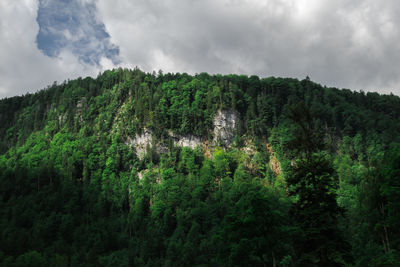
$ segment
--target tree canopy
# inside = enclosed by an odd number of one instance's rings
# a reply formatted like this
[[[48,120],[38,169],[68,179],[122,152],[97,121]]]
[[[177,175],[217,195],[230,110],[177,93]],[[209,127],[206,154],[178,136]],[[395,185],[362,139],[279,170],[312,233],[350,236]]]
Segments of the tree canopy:
[[[396,266],[400,260],[400,97],[392,95],[384,95],[324,87],[309,80],[239,75],[221,75],[174,73],[145,73],[136,68],[107,70],[94,78],[80,78],[53,85],[35,93],[0,100],[0,265],[9,266],[293,266]],[[214,120],[221,110],[238,114],[230,144],[215,141]],[[131,145],[133,139],[151,132],[151,142],[145,144],[143,155]],[[180,138],[199,140],[200,144],[194,147],[182,146],[173,141]]]

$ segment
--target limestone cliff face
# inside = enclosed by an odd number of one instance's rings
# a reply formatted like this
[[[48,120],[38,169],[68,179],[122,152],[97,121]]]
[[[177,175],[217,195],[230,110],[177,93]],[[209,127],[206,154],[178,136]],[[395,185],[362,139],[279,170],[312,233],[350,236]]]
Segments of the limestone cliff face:
[[[125,142],[125,144],[130,146],[134,148],[138,157],[139,157],[141,160],[146,152],[147,147],[151,146],[152,145],[153,137],[152,132],[148,129],[144,129],[143,133],[139,134],[136,134],[134,138],[132,138],[128,136]]]
[[[152,147],[154,145],[156,150],[160,154],[168,152],[168,148],[164,145],[160,143],[154,144],[152,131],[149,129],[145,128],[141,134],[136,134],[134,138],[128,136],[125,142],[125,144],[130,146],[134,148],[139,159],[142,159],[147,151],[146,151],[148,147]],[[196,136],[192,135],[188,135],[184,136],[176,134],[169,130],[169,135],[173,142],[175,146],[188,147],[193,149],[198,146],[202,146],[203,144],[200,138]]]
[[[171,131],[170,130],[169,135],[173,141],[175,146],[188,147],[189,147],[193,149],[198,146],[200,146],[203,144],[201,138],[193,135],[184,135],[186,136],[178,135],[176,134]]]
[[[229,146],[232,142],[234,137],[237,124],[238,120],[238,113],[235,111],[225,111],[219,110],[216,115],[215,115],[213,120],[214,128],[214,136],[213,143],[216,144],[220,144],[224,146]]]
[[[213,146],[221,145],[225,147],[229,146],[233,141],[235,135],[236,127],[238,120],[238,113],[235,111],[223,111],[219,110],[213,119],[214,129],[213,128],[214,137],[212,141],[205,140],[195,135],[178,135],[171,131],[168,131],[169,138],[171,138],[175,146],[188,147],[193,149],[199,146],[203,146],[207,143],[207,151],[210,144],[213,148]],[[141,159],[144,157],[147,148],[155,145],[156,150],[159,154],[168,152],[168,148],[164,146],[160,143],[154,144],[152,131],[149,129],[144,129],[141,134],[136,134],[134,138],[128,136],[124,144],[131,146],[136,152],[137,156]]]
[[[77,107],[76,112],[79,119],[79,121],[82,125],[84,122],[83,115],[85,110],[87,106],[87,101],[86,97],[83,97],[77,102],[76,109]]]

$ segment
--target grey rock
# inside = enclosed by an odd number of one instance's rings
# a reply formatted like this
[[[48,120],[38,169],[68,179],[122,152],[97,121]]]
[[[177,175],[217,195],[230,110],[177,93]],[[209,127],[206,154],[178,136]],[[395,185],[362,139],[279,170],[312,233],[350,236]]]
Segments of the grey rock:
[[[214,128],[214,136],[213,143],[218,145],[220,144],[224,146],[229,146],[232,142],[234,137],[239,115],[238,116],[238,112],[231,110],[218,110],[216,115],[215,115],[213,120]]]

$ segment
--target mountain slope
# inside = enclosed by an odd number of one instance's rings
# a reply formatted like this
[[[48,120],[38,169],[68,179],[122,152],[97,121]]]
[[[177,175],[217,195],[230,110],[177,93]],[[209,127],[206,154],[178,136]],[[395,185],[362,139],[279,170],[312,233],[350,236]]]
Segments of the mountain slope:
[[[35,94],[0,100],[1,239],[0,259],[5,265],[13,263],[23,265],[27,261],[37,261],[39,265],[224,265],[321,264],[328,262],[362,264],[373,262],[378,265],[395,263],[399,258],[398,203],[397,183],[400,135],[400,98],[393,95],[383,95],[322,87],[307,79],[303,80],[230,75],[147,74],[139,70],[116,69],[104,72],[95,79],[84,78],[53,85]],[[325,224],[343,237],[332,243],[325,241],[322,228],[309,229],[301,222],[329,216],[333,219]],[[311,193],[322,193],[310,202],[320,206],[327,201],[332,208],[321,210],[312,205],[307,210],[312,213],[299,213],[302,201]],[[317,231],[321,247],[308,252],[309,231]],[[315,180],[301,190],[302,182]],[[339,246],[348,248],[344,252]]]

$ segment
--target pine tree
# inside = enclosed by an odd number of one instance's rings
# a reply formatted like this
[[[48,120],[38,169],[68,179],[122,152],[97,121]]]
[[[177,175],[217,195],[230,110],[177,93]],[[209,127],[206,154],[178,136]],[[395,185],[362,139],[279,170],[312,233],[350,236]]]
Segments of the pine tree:
[[[292,149],[296,150],[298,158],[294,161],[287,177],[287,181],[289,188],[289,194],[295,197],[296,200],[291,209],[292,216],[299,231],[298,240],[296,240],[295,250],[297,257],[297,261],[300,266],[340,266],[345,264],[346,258],[346,251],[350,250],[341,236],[338,226],[338,221],[341,211],[336,201],[337,176],[333,168],[328,154],[323,151],[322,135],[313,127],[313,122],[312,117],[308,108],[303,102],[293,108],[289,116],[297,126],[296,134],[292,144]]]

